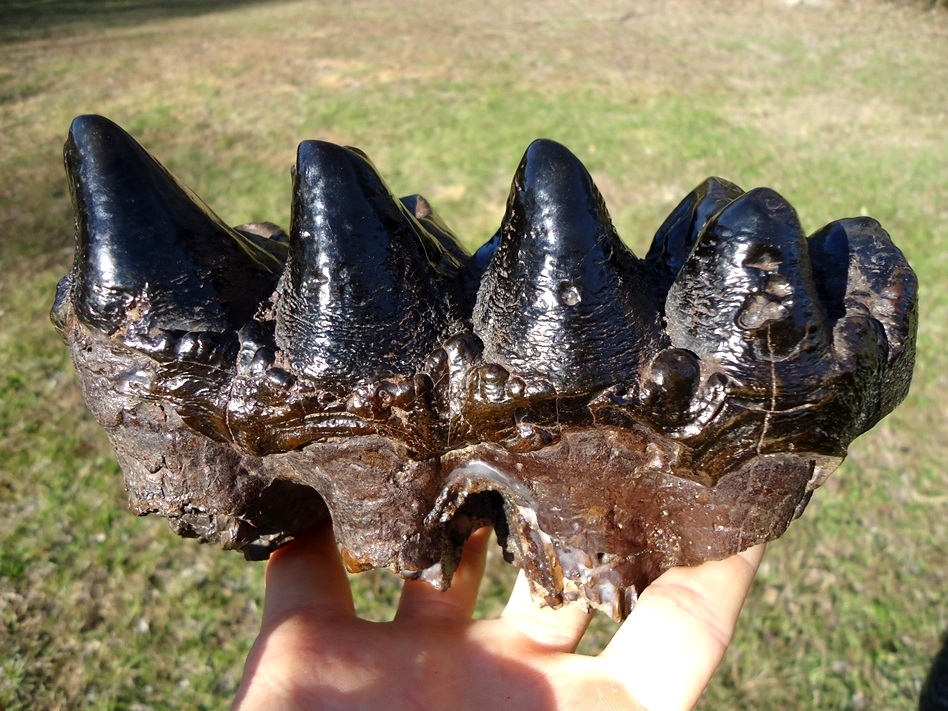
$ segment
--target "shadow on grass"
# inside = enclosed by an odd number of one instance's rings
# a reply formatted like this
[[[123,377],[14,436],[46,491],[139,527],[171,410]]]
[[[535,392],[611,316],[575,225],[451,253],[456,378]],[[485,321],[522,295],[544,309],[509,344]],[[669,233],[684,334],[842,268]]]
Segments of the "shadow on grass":
[[[191,17],[217,11],[234,9],[242,6],[263,4],[274,0],[21,0],[0,0],[0,42],[9,42],[66,36],[78,26],[100,25],[104,27],[128,26],[171,17]]]
[[[923,687],[919,703],[919,711],[948,711],[948,631],[946,631],[941,648],[932,663],[928,676]]]

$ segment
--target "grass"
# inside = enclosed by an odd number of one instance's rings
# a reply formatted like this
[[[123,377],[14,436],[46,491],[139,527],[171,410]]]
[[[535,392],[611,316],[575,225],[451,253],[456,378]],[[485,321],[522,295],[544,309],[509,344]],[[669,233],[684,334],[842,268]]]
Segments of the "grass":
[[[852,446],[850,456],[784,538],[771,545],[731,650],[701,704],[704,709],[912,708],[947,628],[945,547],[948,540],[948,404],[946,260],[948,253],[948,13],[918,4],[875,2],[818,5],[702,3],[520,5],[492,2],[449,9],[431,1],[411,7],[365,0],[343,6],[298,2],[219,3],[72,2],[6,3],[0,11],[0,558],[0,704],[8,709],[53,708],[125,709],[220,708],[232,697],[258,623],[262,566],[174,537],[160,521],[131,517],[106,437],[85,412],[66,354],[46,316],[58,280],[71,264],[71,216],[61,164],[61,144],[73,115],[101,112],[123,125],[232,224],[260,219],[288,223],[289,168],[299,139],[320,138],[362,147],[399,195],[421,191],[472,248],[496,230],[514,169],[529,141],[543,135],[565,142],[589,166],[619,229],[640,254],[666,213],[702,178],[715,173],[744,186],[771,185],[793,202],[810,230],[838,217],[865,212],[881,219],[916,268],[923,288],[918,368],[911,395],[897,412]],[[377,620],[390,616],[398,587],[386,572],[372,572],[352,579],[360,609]],[[481,614],[497,614],[513,571],[493,564],[482,594]],[[613,627],[600,619],[583,646],[598,649]]]

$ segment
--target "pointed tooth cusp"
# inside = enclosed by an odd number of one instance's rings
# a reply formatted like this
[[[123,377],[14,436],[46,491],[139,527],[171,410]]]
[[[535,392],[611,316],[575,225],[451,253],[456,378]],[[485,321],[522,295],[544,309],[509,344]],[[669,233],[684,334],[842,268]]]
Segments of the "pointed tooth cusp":
[[[143,332],[156,328],[196,331],[234,331],[253,315],[262,301],[271,294],[282,265],[279,257],[223,224],[198,198],[179,182],[122,129],[104,117],[89,115],[74,119],[63,151],[76,218],[76,254],[71,276],[71,302],[80,321],[109,335],[128,323]]]
[[[341,381],[373,377],[386,372],[401,373],[414,372],[443,338],[449,325],[458,317],[460,263],[392,195],[380,176],[361,152],[320,141],[304,141],[299,147],[295,173],[289,255],[286,270],[278,288],[276,339],[298,371],[314,379]]]
[[[674,346],[691,350],[703,358],[714,359],[737,372],[759,373],[765,382],[772,363],[789,362],[794,368],[805,367],[809,358],[823,359],[828,348],[824,310],[815,287],[806,239],[794,210],[783,198],[770,189],[760,187],[734,200],[707,223],[669,292],[666,303],[669,335]]]
[[[655,309],[647,301],[635,303],[635,285],[638,275],[637,260],[618,238],[602,199],[585,167],[564,147],[549,140],[537,140],[528,149],[514,178],[498,246],[483,277],[474,314],[474,332],[485,342],[484,360],[499,363],[509,370],[550,380],[560,392],[583,392],[630,377],[638,369],[648,335],[654,327]]]
[[[684,198],[663,223],[655,235],[645,261],[650,267],[658,271],[666,291],[680,270],[691,252],[703,227],[712,216],[743,194],[743,190],[729,181],[715,177],[709,177]]]

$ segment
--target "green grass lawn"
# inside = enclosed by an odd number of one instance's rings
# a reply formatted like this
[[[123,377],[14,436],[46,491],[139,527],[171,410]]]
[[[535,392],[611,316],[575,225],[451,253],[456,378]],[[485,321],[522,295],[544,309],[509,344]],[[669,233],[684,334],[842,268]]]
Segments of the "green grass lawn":
[[[132,517],[106,436],[86,412],[64,347],[46,317],[58,281],[72,262],[72,220],[60,152],[71,118],[82,113],[103,113],[123,126],[231,224],[260,220],[289,223],[289,171],[300,139],[321,138],[366,150],[397,195],[421,192],[472,249],[488,238],[499,224],[513,172],[528,142],[541,135],[564,142],[587,165],[605,197],[618,229],[640,256],[669,209],[705,176],[718,174],[746,188],[769,184],[793,202],[810,232],[836,218],[867,213],[881,220],[913,265],[921,283],[920,353],[912,392],[900,409],[853,445],[848,459],[783,539],[771,545],[729,654],[701,704],[704,709],[915,709],[919,691],[948,626],[948,447],[948,279],[948,12],[924,4],[691,0],[672,3],[469,3],[459,8],[428,1],[405,6],[392,2],[59,2],[45,0],[0,5],[0,684],[0,707],[118,709],[223,708],[233,695],[260,616],[263,566],[174,536],[161,520]],[[352,578],[360,610],[378,620],[390,615],[399,590],[390,573],[376,571]],[[499,611],[515,572],[497,560],[482,591],[482,615]],[[595,652],[613,626],[599,619],[583,647]]]

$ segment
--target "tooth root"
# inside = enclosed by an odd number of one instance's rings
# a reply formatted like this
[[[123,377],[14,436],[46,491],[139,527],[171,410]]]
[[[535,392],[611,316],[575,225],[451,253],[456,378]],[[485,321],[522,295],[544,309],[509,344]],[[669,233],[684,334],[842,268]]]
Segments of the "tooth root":
[[[759,188],[742,195],[709,220],[669,292],[666,303],[669,335],[674,346],[691,350],[703,358],[711,358],[738,368],[756,368],[755,363],[771,363],[795,358],[799,353],[822,357],[828,348],[824,310],[815,286],[806,239],[794,210],[783,198],[770,189]]]
[[[585,167],[564,147],[551,141],[539,140],[530,145],[514,178],[498,246],[483,277],[474,314],[474,330],[484,343],[484,358],[517,373],[535,375],[551,381],[559,392],[581,392],[630,377],[638,368],[648,335],[656,330],[654,306],[645,301],[634,305],[633,296],[643,299],[642,288],[637,295],[638,261],[619,239],[601,197]]]
[[[74,119],[63,153],[75,210],[77,250],[71,276],[71,302],[79,320],[96,329],[110,334],[128,322],[138,322],[145,330],[153,327],[191,331],[225,331],[238,329],[272,291],[281,268],[280,248],[265,249],[224,225],[198,198],[182,185],[122,129],[104,117],[89,115]]]
[[[743,190],[733,183],[717,177],[709,177],[684,198],[666,219],[657,232],[645,260],[649,268],[658,272],[663,287],[666,291],[687,259],[696,241],[701,230],[710,218],[742,194]]]
[[[459,317],[461,264],[392,194],[363,153],[320,141],[305,141],[299,147],[295,174],[288,263],[278,289],[276,338],[279,346],[287,353],[297,369],[313,379],[350,380],[390,373],[413,373],[443,338],[449,325]]]

